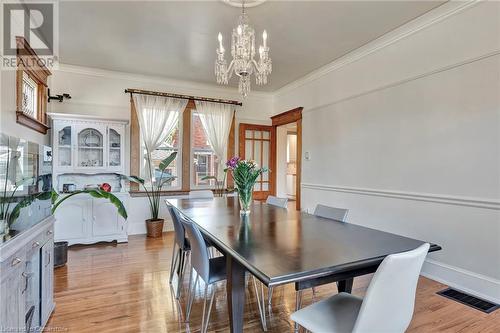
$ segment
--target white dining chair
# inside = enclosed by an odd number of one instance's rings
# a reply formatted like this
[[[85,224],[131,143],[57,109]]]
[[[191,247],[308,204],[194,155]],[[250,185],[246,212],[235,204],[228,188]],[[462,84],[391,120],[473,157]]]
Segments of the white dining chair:
[[[212,191],[210,190],[199,190],[195,191],[190,191],[189,193],[189,197],[190,199],[209,198],[214,198],[214,195]]]
[[[385,258],[375,273],[367,290],[365,297],[361,298],[347,293],[341,293],[306,307],[292,314],[291,319],[310,332],[320,332],[343,333],[347,332],[360,333],[370,332],[401,333],[405,332],[411,321],[413,315],[417,283],[421,269],[430,245],[426,243],[415,249],[402,253],[390,255]]]
[[[346,209],[334,207],[318,204],[315,209],[314,214],[315,215],[321,217],[335,220],[345,222],[349,211],[350,210]]]
[[[349,211],[348,209],[340,208],[329,206],[318,204],[316,206],[313,214],[316,216],[333,220],[342,222],[346,222],[346,219]],[[302,301],[302,297],[303,291],[302,290],[295,292],[297,293],[296,298],[296,311],[300,309]],[[316,287],[312,287],[313,297],[316,295]],[[296,324],[296,330],[299,328]],[[337,288],[339,285],[337,282]]]
[[[267,204],[282,208],[287,208],[288,200],[288,198],[281,198],[274,196],[269,195],[266,200],[266,204]]]

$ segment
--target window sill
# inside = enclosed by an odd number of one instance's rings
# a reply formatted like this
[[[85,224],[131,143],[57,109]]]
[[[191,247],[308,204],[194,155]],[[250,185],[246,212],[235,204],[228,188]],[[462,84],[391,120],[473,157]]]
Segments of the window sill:
[[[162,197],[170,197],[177,196],[188,195],[189,193],[189,191],[175,190],[171,191],[162,191],[161,194]],[[146,197],[147,195],[148,194],[144,191],[130,191],[129,193],[132,198],[135,197]]]
[[[185,196],[189,195],[190,191],[177,190],[173,190],[171,191],[162,191],[161,193],[161,197],[168,197]],[[146,197],[147,193],[144,191],[129,191],[130,197]],[[232,189],[230,190],[226,190],[225,189],[224,194],[228,195],[233,193],[236,192]],[[194,188],[193,191],[197,191]]]
[[[16,122],[20,124],[30,128],[36,131],[45,135],[50,127],[39,121],[27,115],[20,111],[16,111]]]

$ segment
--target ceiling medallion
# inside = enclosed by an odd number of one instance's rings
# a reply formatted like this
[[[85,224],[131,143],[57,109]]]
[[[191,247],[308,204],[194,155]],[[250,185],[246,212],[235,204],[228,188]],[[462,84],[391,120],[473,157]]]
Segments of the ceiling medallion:
[[[245,2],[245,6],[246,8],[255,7],[260,5],[267,1],[268,0],[219,0],[222,1],[224,3],[233,7],[238,7],[238,8],[242,7],[243,2]]]
[[[249,19],[245,10],[246,0],[240,1],[242,9],[242,13],[239,17],[237,26],[233,29],[231,43],[231,54],[232,59],[228,67],[225,57],[225,51],[222,41],[222,34],[219,32],[218,36],[219,46],[216,51],[217,57],[215,64],[215,69],[216,79],[218,84],[227,84],[233,73],[239,77],[239,91],[245,98],[250,91],[250,83],[251,75],[255,74],[256,81],[257,85],[263,85],[267,84],[268,78],[272,71],[272,62],[269,56],[269,48],[267,45],[267,33],[265,29],[262,35],[263,45],[258,46],[259,57],[258,61],[254,59],[256,51],[255,46],[255,31],[249,24]],[[253,3],[261,4],[263,1],[255,0]],[[236,0],[228,0],[227,2],[239,2]]]

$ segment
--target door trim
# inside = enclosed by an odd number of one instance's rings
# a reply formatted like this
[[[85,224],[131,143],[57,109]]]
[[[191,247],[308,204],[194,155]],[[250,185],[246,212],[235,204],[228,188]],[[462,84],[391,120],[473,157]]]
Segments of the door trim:
[[[271,175],[269,175],[269,180],[268,184],[269,188],[268,191],[259,191],[267,193],[267,195],[271,194],[275,192],[275,187],[274,180],[272,172],[273,168],[272,166],[275,165],[276,152],[274,151],[276,144],[273,149],[273,142],[275,142],[275,129],[273,126],[265,125],[254,124],[244,123],[239,123],[239,144],[238,153],[239,157],[246,159],[245,153],[245,134],[246,130],[266,131],[270,131],[270,139],[264,141],[269,141],[269,163]],[[257,198],[258,201],[262,198]],[[268,197],[264,198],[264,200]]]
[[[302,160],[302,115],[303,107],[298,107],[271,117],[272,122],[271,149],[272,156],[271,159],[271,170],[276,170],[276,148],[277,150],[276,135],[277,127],[287,124],[297,122],[297,142],[296,183],[296,210],[301,210],[301,182]],[[272,172],[271,176],[272,178],[272,182],[271,191],[272,195],[276,195],[276,189],[277,177],[276,172]]]

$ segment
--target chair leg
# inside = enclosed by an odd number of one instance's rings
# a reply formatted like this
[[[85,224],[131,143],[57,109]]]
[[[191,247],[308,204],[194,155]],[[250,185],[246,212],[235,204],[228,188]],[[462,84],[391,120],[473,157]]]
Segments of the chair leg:
[[[176,265],[179,252],[177,251],[176,250],[176,243],[174,243],[172,254],[171,266],[170,273],[169,283],[172,283],[173,276],[175,268],[175,264]]]
[[[211,289],[211,293],[209,306],[207,312],[206,311],[206,315],[204,311],[204,318],[205,316],[204,322],[204,326],[202,323],[202,333],[206,333],[208,330],[208,326],[210,317],[211,309],[213,304],[215,293],[215,285],[212,285]],[[205,297],[204,310],[205,310],[205,307],[206,299]],[[207,292],[204,293],[207,294]]]
[[[272,302],[273,288],[275,287],[268,287],[268,307],[271,307],[272,306]]]
[[[186,251],[182,251],[181,249],[180,259],[179,272],[179,276],[177,289],[177,293],[175,298],[179,300],[181,292],[182,288],[184,275],[184,265],[186,257]]]
[[[296,291],[296,306],[295,311],[297,311],[301,309],[302,297],[302,290],[298,290],[300,291]],[[300,328],[299,324],[297,323],[295,323],[295,325],[294,329],[295,333],[298,333]]]
[[[187,302],[186,317],[186,322],[189,322],[190,315],[192,307],[193,302],[195,297],[196,289],[198,283],[199,277],[199,275],[197,274],[192,288],[190,292],[189,298]],[[192,269],[192,274],[194,271],[194,269]]]
[[[257,286],[257,282],[255,276],[252,276],[253,283],[254,285],[254,289],[258,306],[259,313],[263,330],[267,331],[266,315],[265,310],[265,302],[263,288],[262,284],[261,286],[261,290],[260,295],[259,297],[259,292]]]

